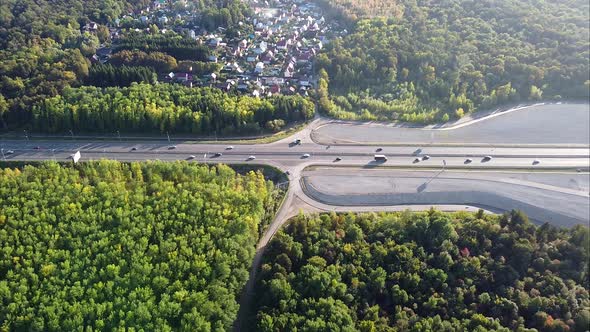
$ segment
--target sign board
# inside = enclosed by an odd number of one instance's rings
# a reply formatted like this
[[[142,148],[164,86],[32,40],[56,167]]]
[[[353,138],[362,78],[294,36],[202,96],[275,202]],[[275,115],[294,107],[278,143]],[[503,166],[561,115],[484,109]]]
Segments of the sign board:
[[[71,157],[74,163],[77,163],[81,157],[80,151],[77,151],[75,154],[71,155]]]

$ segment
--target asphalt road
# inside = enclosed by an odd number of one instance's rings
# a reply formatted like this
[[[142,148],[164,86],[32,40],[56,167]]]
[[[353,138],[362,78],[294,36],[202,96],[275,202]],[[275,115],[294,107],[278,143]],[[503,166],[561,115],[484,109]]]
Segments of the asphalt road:
[[[182,144],[105,142],[54,141],[3,141],[0,145],[0,158],[7,160],[65,160],[76,151],[80,151],[84,160],[112,159],[124,161],[153,160],[189,160],[197,162],[228,163],[267,163],[286,170],[299,165],[324,164],[348,165],[370,167],[389,166],[441,167],[445,161],[447,167],[528,167],[532,168],[563,167],[586,168],[590,166],[588,157],[590,153],[588,148],[564,148],[504,147],[500,148],[490,147],[384,147],[378,152],[375,147],[365,146],[324,146],[308,142],[297,145],[282,142],[260,145],[235,145],[230,150],[227,145],[211,144]],[[385,154],[388,158],[387,163],[375,163],[373,159],[375,154]],[[484,163],[483,158],[488,155],[494,158]],[[429,160],[423,160],[425,156],[429,156]],[[532,165],[536,159],[540,163]],[[473,162],[467,163],[468,158]],[[249,159],[251,155],[256,159]]]
[[[518,208],[528,213],[531,218],[563,226],[569,226],[579,223],[588,224],[588,172],[590,161],[587,107],[572,106],[569,112],[571,117],[566,126],[561,113],[548,109],[520,111],[465,125],[460,128],[441,131],[385,127],[371,125],[327,124],[319,118],[295,135],[271,144],[243,145],[201,144],[110,141],[54,140],[0,140],[0,158],[7,161],[67,160],[76,150],[81,152],[81,161],[112,159],[125,161],[164,160],[186,160],[203,163],[246,163],[271,165],[289,173],[289,188],[283,204],[258,244],[250,278],[240,302],[243,309],[251,299],[254,276],[266,246],[277,230],[290,218],[300,212],[337,211],[397,211],[406,209],[421,210],[434,206],[442,210],[475,210],[480,207],[492,212]],[[317,144],[318,134],[320,138],[336,134],[344,145]],[[379,147],[359,144],[350,140],[398,144]],[[384,163],[374,162],[374,154],[385,154],[389,159]],[[539,115],[553,121],[554,126],[536,122]],[[561,136],[555,129],[560,126],[565,133]],[[242,320],[238,319],[235,326],[238,331]],[[544,146],[529,146],[530,141]],[[301,140],[301,144],[292,144],[296,138]],[[563,174],[546,175],[557,170]],[[502,146],[496,146],[493,142],[503,142]],[[493,156],[486,162],[484,156]]]
[[[316,129],[314,133],[314,141],[325,144],[371,144],[387,142],[400,144],[423,143],[490,144],[590,144],[590,109],[588,104],[552,104],[546,105],[533,106],[481,120],[477,120],[470,124],[463,124],[460,128],[430,129],[418,129],[397,127],[392,125],[348,123],[326,124]]]
[[[580,223],[587,223],[590,212],[589,188],[590,177],[588,173],[565,172],[561,171],[532,173],[524,172],[470,171],[447,170],[443,171],[389,170],[373,170],[346,168],[320,167],[302,172],[303,188],[307,195],[320,202],[330,205],[359,206],[375,206],[427,204],[466,204],[470,206],[482,207],[491,211],[500,212],[512,209],[521,209],[532,219],[539,222],[549,222],[555,225],[570,227]]]

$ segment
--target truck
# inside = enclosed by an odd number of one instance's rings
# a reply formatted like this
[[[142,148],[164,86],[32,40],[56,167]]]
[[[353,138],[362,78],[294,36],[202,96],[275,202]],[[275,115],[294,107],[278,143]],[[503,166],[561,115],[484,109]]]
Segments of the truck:
[[[384,155],[380,154],[376,154],[375,156],[374,154],[374,160],[378,162],[385,162],[387,161],[387,157]]]

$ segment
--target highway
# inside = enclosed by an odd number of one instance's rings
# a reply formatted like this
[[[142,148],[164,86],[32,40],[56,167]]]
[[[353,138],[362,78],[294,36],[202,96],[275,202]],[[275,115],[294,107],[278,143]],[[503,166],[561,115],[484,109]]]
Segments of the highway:
[[[266,246],[274,234],[286,221],[300,212],[345,211],[379,211],[424,210],[433,206],[446,211],[483,209],[491,213],[498,213],[516,208],[523,210],[536,222],[549,222],[555,225],[568,227],[589,222],[590,145],[588,129],[588,105],[567,105],[568,117],[578,116],[582,121],[573,121],[567,134],[561,136],[557,126],[563,126],[564,115],[545,105],[478,119],[449,128],[410,129],[374,124],[349,123],[318,118],[294,135],[270,144],[203,144],[178,141],[99,141],[71,139],[34,140],[0,139],[0,158],[6,161],[39,161],[46,160],[67,161],[74,152],[81,151],[81,161],[108,159],[124,161],[162,160],[166,161],[185,160],[198,163],[257,164],[271,165],[289,174],[289,187],[283,204],[258,244],[250,279],[240,301],[243,309],[251,298],[254,276]],[[513,118],[523,121],[513,125],[509,131],[501,130]],[[387,155],[387,162],[374,162],[374,154]],[[532,118],[530,114],[543,114],[545,126]],[[236,330],[240,329],[241,317],[236,322]],[[483,123],[491,130],[482,129]]]
[[[423,137],[425,132],[448,133],[454,137],[473,128],[479,128],[483,124],[491,128],[501,127],[510,119],[523,121],[535,114],[540,115],[553,135],[540,137],[532,144],[525,143],[503,144],[486,143],[486,132],[477,141],[469,136],[464,144],[444,142],[402,143],[405,141],[390,141],[383,145],[368,145],[376,130],[375,125],[355,123],[355,133],[363,132],[364,142],[329,145],[317,141],[326,127],[337,128],[339,132],[349,133],[351,124],[318,118],[294,135],[270,144],[198,144],[179,141],[96,141],[75,139],[30,140],[26,139],[0,139],[0,157],[4,160],[38,161],[45,160],[66,161],[75,151],[81,151],[82,161],[105,159],[126,161],[161,160],[165,161],[184,160],[201,163],[254,164],[267,164],[289,173],[292,198],[285,201],[291,216],[299,211],[339,210],[343,207],[353,209],[346,196],[331,194],[330,199],[322,201],[303,188],[313,188],[319,177],[324,179],[323,186],[329,181],[348,184],[366,195],[367,199],[361,200],[354,210],[384,210],[388,206],[393,209],[410,208],[432,204],[446,207],[468,205],[481,207],[486,206],[497,212],[518,206],[528,213],[536,213],[530,205],[513,205],[508,194],[511,183],[496,181],[494,186],[481,187],[482,180],[476,171],[488,171],[497,174],[519,171],[531,174],[541,173],[548,170],[579,173],[579,177],[587,176],[590,165],[590,143],[582,144],[589,125],[577,123],[572,130],[582,136],[554,138],[557,133],[555,125],[564,115],[557,110],[586,119],[589,113],[587,104],[575,105],[542,105],[499,114],[494,114],[447,128],[414,129],[378,126],[383,129],[410,133],[410,140]],[[377,186],[366,178],[375,179],[374,172],[387,169],[392,171],[378,175],[386,182],[404,175],[402,170],[423,170],[415,175],[416,181],[423,182],[432,177],[431,173],[446,170],[445,175],[458,170],[464,179],[444,180],[442,176],[430,188],[442,185],[455,188],[444,193],[454,200],[441,200],[434,196],[423,193],[418,200],[405,194],[404,199],[379,202],[374,194]],[[552,210],[565,206],[559,202],[567,198],[556,195],[539,195],[535,204],[546,207],[546,211],[559,213],[548,221],[561,225],[571,225],[573,221],[588,222],[583,216],[584,209],[578,211],[576,219],[558,218],[567,214]],[[519,137],[529,137],[539,124],[537,120],[517,124],[521,130],[503,134],[504,142],[519,142]],[[450,193],[460,190],[464,192],[475,191],[503,198],[494,200],[497,204],[486,205],[483,198],[476,202]],[[348,174],[340,178],[329,177],[339,168],[349,168]],[[567,187],[569,179],[553,177],[555,187]],[[387,155],[387,162],[374,162],[374,154]],[[318,166],[323,166],[310,177],[304,170]],[[579,201],[582,207],[589,205],[587,201]],[[543,221],[542,215],[537,214],[535,220]],[[539,188],[528,187],[533,193]],[[382,194],[397,194],[391,190]],[[409,189],[417,183],[408,184]],[[537,177],[539,181],[547,175]],[[485,156],[493,157],[486,161]]]

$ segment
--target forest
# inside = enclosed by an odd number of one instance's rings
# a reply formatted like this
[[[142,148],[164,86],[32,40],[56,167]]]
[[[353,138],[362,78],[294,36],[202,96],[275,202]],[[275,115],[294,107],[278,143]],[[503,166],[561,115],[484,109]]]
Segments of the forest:
[[[312,216],[299,215],[275,236],[265,251],[255,288],[256,307],[250,322],[253,331],[535,331],[586,331],[590,325],[589,267],[590,232],[588,227],[580,225],[569,229],[559,229],[547,224],[535,227],[522,212],[514,211],[501,215],[462,212],[448,213],[432,210],[418,213],[409,212],[370,214],[324,214]]]
[[[150,85],[133,83],[130,87],[120,87],[101,88],[93,87],[67,88],[58,96],[45,99],[32,106],[33,130],[48,133],[66,133],[70,130],[89,132],[111,133],[116,132],[163,133],[209,134],[214,132],[218,134],[259,133],[269,121],[282,120],[283,125],[289,122],[311,119],[314,114],[314,104],[309,100],[298,95],[292,96],[275,96],[263,99],[253,97],[231,95],[214,88],[189,88],[181,85],[165,84]]]
[[[47,97],[57,96],[65,87],[80,85],[89,75],[90,61],[86,58],[93,55],[100,43],[98,36],[82,31],[82,27],[92,20],[100,24],[99,31],[104,31],[107,24],[129,11],[145,7],[152,1],[146,0],[5,0],[0,3],[0,129],[11,128],[24,125],[18,120],[26,118],[32,104]]]
[[[395,3],[403,14],[360,20],[353,24],[350,33],[329,43],[317,60],[324,88],[331,95],[322,102],[322,111],[337,118],[372,120],[397,120],[426,123],[455,119],[479,109],[487,109],[501,105],[542,100],[589,100],[589,86],[590,6],[587,1],[577,0],[570,1],[532,2],[522,0],[478,1],[456,0],[433,1],[425,0],[403,0]],[[337,7],[340,1],[333,0],[329,2]]]
[[[344,20],[345,23],[353,23],[357,20],[363,18],[388,17],[393,17],[400,18],[403,14],[403,5],[398,0],[336,0],[316,0],[316,1],[332,19],[337,19]]]
[[[173,331],[228,331],[235,320],[238,308],[237,300],[246,281],[258,238],[258,228],[264,217],[274,212],[264,210],[279,198],[273,196],[274,186],[259,171],[240,175],[225,165],[209,166],[178,162],[172,163],[160,162],[126,163],[105,160],[74,165],[61,165],[52,161],[33,166],[0,169],[0,304],[0,329],[4,331],[107,331],[118,330]]]
[[[179,60],[207,61],[207,57],[211,54],[209,48],[203,45],[199,45],[196,40],[185,37],[172,33],[160,34],[156,35],[137,33],[129,33],[117,41],[116,50],[134,50],[139,49],[145,52],[161,52],[169,55]]]
[[[142,51],[136,50],[131,51],[127,50],[123,50],[113,54],[109,62],[109,64],[116,66],[140,66],[149,67],[156,72],[163,73],[168,73],[176,69],[178,65],[177,59],[167,54],[160,52],[153,52],[147,53]]]
[[[100,87],[119,86],[119,87],[132,85],[130,84],[134,82],[153,83],[157,82],[157,75],[151,67],[135,66],[126,66],[116,67],[109,64],[106,65],[100,64],[91,67],[89,71],[89,76],[86,81],[87,84]]]
[[[54,2],[11,1],[0,3],[0,46],[0,72],[0,130],[30,129],[45,133],[66,133],[70,130],[91,132],[182,133],[202,135],[223,134],[261,134],[264,129],[279,130],[288,123],[311,118],[314,112],[312,103],[299,97],[280,97],[264,100],[225,94],[213,89],[190,89],[181,85],[155,86],[158,74],[178,70],[193,71],[196,75],[220,69],[220,65],[197,61],[205,60],[210,51],[192,40],[173,33],[155,35],[147,34],[126,33],[117,44],[109,64],[91,64],[88,59],[106,38],[100,34],[81,33],[81,27],[92,19],[99,23],[99,31],[126,11],[145,7],[150,1],[58,1]],[[201,3],[213,16],[215,7],[223,14],[225,9],[231,13],[229,21],[242,19],[246,10],[243,4],[228,2],[226,7],[205,1]],[[132,83],[144,83],[131,87]]]

